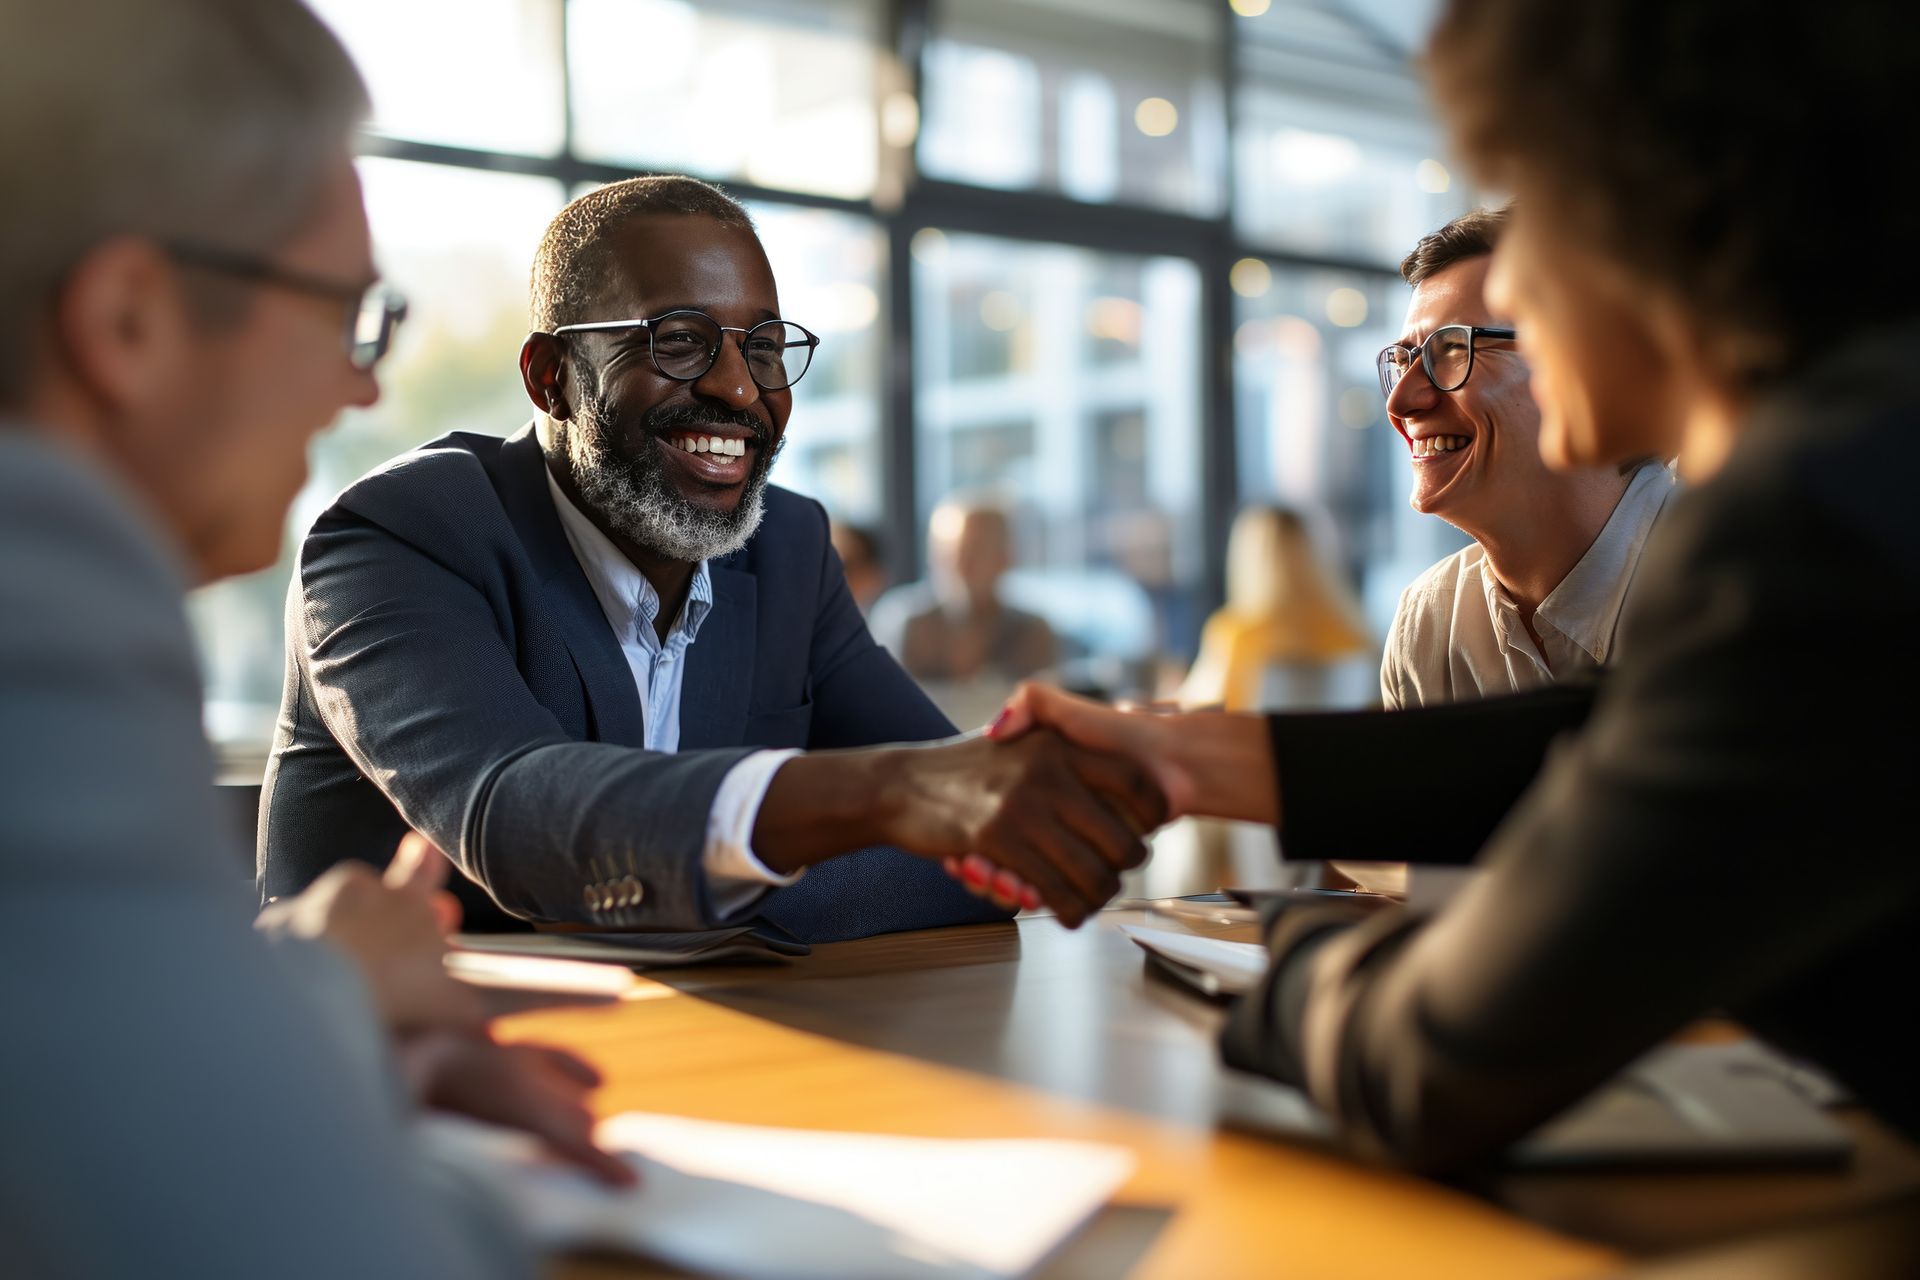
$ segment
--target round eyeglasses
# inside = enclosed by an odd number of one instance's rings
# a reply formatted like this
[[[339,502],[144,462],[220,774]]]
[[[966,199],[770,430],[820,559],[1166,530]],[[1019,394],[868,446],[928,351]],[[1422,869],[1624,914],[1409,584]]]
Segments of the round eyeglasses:
[[[1517,336],[1513,328],[1460,325],[1450,325],[1434,330],[1419,347],[1388,346],[1377,355],[1376,364],[1383,395],[1390,397],[1399,382],[1417,361],[1437,391],[1451,392],[1464,385],[1472,373],[1475,344],[1482,338],[1511,340]]]
[[[647,333],[652,360],[660,374],[678,381],[697,381],[717,363],[726,334],[737,334],[750,377],[763,391],[787,390],[805,375],[821,339],[802,326],[781,320],[769,320],[745,329],[721,325],[703,312],[680,309],[655,318],[580,323],[560,326],[552,331],[556,337],[575,332],[641,330]]]
[[[281,266],[263,258],[205,245],[177,242],[166,245],[168,253],[179,263],[258,284],[286,289],[337,302],[346,308],[345,348],[350,365],[361,372],[371,371],[390,350],[398,328],[408,313],[408,304],[401,294],[379,281],[363,285],[331,280]]]

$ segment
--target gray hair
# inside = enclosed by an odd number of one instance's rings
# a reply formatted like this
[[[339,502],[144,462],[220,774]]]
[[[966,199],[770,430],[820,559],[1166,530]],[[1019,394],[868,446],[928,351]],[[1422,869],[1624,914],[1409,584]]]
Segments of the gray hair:
[[[366,87],[335,34],[297,0],[0,0],[0,171],[7,173],[7,232],[0,239],[0,405],[15,404],[29,392],[35,343],[62,280],[91,249],[118,235],[197,242],[240,252],[271,252],[297,233],[314,210],[329,157],[340,152],[369,108]]]

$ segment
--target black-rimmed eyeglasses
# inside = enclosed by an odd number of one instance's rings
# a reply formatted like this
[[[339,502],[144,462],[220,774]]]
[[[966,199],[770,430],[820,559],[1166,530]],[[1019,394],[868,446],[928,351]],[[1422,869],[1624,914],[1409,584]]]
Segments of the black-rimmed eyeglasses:
[[[1460,325],[1450,325],[1434,330],[1419,347],[1388,346],[1377,355],[1376,363],[1383,395],[1391,397],[1398,383],[1418,360],[1435,389],[1442,392],[1454,391],[1465,384],[1472,372],[1475,346],[1480,339],[1514,339],[1517,332],[1513,328]]]
[[[380,282],[362,285],[331,280],[281,266],[263,258],[204,245],[176,243],[167,245],[167,253],[183,264],[256,283],[288,289],[340,303],[346,310],[345,350],[352,367],[361,371],[371,371],[391,348],[395,333],[407,314],[407,301],[395,290]]]
[[[778,391],[794,386],[807,371],[820,339],[802,326],[781,320],[769,320],[746,329],[721,325],[703,312],[682,309],[651,319],[616,320],[562,325],[553,330],[555,337],[577,332],[616,331],[638,329],[647,333],[653,364],[663,376],[688,383],[702,378],[717,362],[725,335],[737,333],[750,376],[761,390]]]

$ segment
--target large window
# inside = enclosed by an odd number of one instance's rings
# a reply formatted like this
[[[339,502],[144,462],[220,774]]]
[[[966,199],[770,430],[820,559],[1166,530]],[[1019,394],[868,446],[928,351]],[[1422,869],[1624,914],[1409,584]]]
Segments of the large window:
[[[1219,212],[1226,136],[1218,70],[1225,6],[1188,0],[946,0],[936,6],[935,34],[925,56],[925,124],[918,158],[927,175],[994,188],[1052,190],[1081,201],[1142,204],[1205,216]]]
[[[360,60],[375,99],[361,166],[379,259],[414,304],[375,408],[351,413],[318,443],[279,567],[195,598],[217,737],[264,742],[282,679],[282,604],[293,551],[307,525],[340,488],[383,460],[450,430],[511,433],[532,416],[514,369],[537,236],[568,194],[639,171],[684,171],[725,183],[750,205],[773,264],[785,314],[823,336],[818,361],[800,386],[777,481],[818,498],[837,516],[877,527],[900,577],[922,572],[921,533],[933,505],[956,493],[996,498],[1012,513],[1022,566],[1008,593],[1051,618],[1073,652],[1094,659],[1184,659],[1220,590],[1226,522],[1238,502],[1276,499],[1328,516],[1340,556],[1381,609],[1410,575],[1453,543],[1449,530],[1407,509],[1405,451],[1383,419],[1370,359],[1397,327],[1406,297],[1393,266],[1416,237],[1472,202],[1441,150],[1408,64],[1431,0],[606,0],[468,0],[452,12],[441,0],[312,0]]]
[[[584,158],[749,182],[760,186],[854,198],[869,196],[876,182],[883,57],[877,39],[878,4],[850,1],[784,6],[723,0],[575,0],[569,6],[567,52],[573,88],[574,147]]]
[[[1186,259],[1102,254],[1066,245],[1018,243],[927,228],[913,239],[920,516],[951,494],[979,495],[1009,509],[1023,569],[1011,585],[1018,602],[1044,615],[1085,655],[1144,660],[1161,651],[1191,652],[1201,591],[1199,368],[1201,359],[1199,271]]]

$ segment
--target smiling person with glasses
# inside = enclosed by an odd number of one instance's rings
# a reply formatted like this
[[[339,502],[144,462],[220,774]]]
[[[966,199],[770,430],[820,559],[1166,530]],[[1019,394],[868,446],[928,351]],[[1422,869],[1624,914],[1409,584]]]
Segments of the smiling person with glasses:
[[[930,747],[845,750],[946,738],[954,729],[871,636],[847,587],[820,505],[767,483],[819,338],[783,314],[772,269],[745,210],[716,187],[670,175],[614,183],[578,198],[556,217],[535,254],[531,321],[519,364],[536,419],[509,438],[455,432],[352,485],[311,529],[288,601],[289,681],[263,800],[260,872],[265,895],[298,891],[344,855],[380,862],[412,825],[459,862],[470,923],[560,922],[605,930],[690,930],[763,919],[809,941],[1005,917],[1007,905],[1047,903],[1072,925],[1113,894],[1163,807],[1142,769],[1044,736],[1008,749],[980,738]],[[942,860],[989,856],[1033,889],[990,906],[943,875]]]
[[[1646,539],[1672,488],[1658,465],[1552,470],[1539,451],[1540,417],[1512,328],[1499,323],[1482,295],[1491,256],[1507,217],[1506,210],[1476,210],[1424,237],[1402,263],[1401,272],[1413,290],[1402,339],[1379,353],[1376,364],[1390,420],[1408,444],[1414,479],[1410,502],[1417,511],[1438,516],[1475,540],[1429,569],[1404,590],[1385,644],[1381,673],[1382,699],[1392,709],[1540,688],[1608,663]]]

